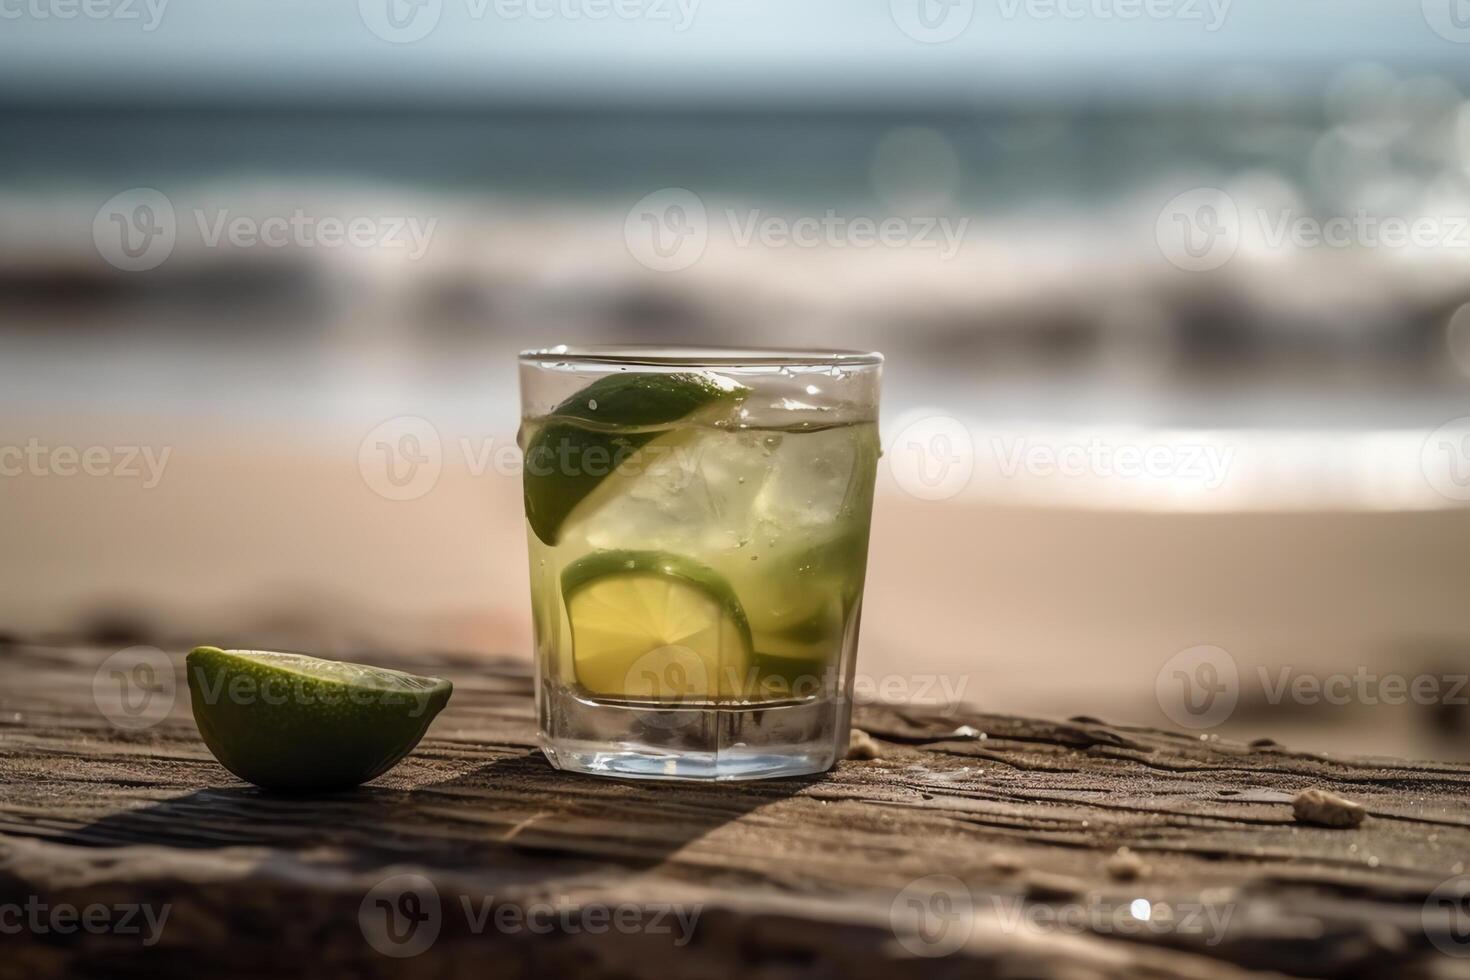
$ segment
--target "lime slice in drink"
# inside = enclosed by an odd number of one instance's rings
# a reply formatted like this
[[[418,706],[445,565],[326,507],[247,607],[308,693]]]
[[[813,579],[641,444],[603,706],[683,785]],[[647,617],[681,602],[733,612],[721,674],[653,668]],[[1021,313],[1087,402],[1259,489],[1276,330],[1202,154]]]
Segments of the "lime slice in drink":
[[[563,594],[572,631],[574,672],[580,685],[594,695],[663,702],[740,696],[747,682],[752,658],[751,635],[743,608],[727,582],[708,567],[674,554],[643,551],[596,552],[568,566],[562,576]]]
[[[300,654],[198,647],[187,656],[187,672],[195,721],[205,742],[220,763],[240,778],[265,788],[296,791],[342,789],[370,780],[391,768],[415,747],[430,723],[447,702],[453,689],[450,681],[364,665],[325,660]]]
[[[836,589],[832,587],[824,597],[812,596],[793,597],[793,601],[767,606],[767,614],[752,622],[760,653],[782,658],[834,662],[841,650],[845,611]]]
[[[695,412],[742,398],[749,389],[725,378],[689,373],[629,373],[604,376],[562,402],[538,428],[525,432],[523,485],[527,521],[542,543],[556,545],[563,523],[576,505],[635,451],[658,436],[658,431],[636,431],[640,427],[657,427],[685,419]]]
[[[769,566],[782,572],[755,584],[746,596],[756,648],[759,654],[780,658],[835,661],[841,649],[845,622],[861,590],[867,545],[866,533],[850,532],[787,554],[772,557]]]

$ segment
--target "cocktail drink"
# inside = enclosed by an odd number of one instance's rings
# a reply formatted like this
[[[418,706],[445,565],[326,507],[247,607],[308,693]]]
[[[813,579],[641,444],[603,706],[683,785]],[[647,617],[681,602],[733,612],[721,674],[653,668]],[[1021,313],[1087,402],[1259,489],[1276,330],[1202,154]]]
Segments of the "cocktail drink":
[[[634,348],[532,351],[521,356],[524,482],[537,662],[537,696],[541,743],[548,758],[559,768],[631,777],[741,779],[823,771],[839,757],[849,733],[850,701],[879,444],[876,417],[881,355],[853,353]]]

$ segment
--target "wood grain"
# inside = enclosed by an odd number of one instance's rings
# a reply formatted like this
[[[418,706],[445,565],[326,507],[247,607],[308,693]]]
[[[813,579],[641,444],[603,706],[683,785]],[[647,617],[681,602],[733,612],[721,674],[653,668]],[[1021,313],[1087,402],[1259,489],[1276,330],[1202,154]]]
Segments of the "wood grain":
[[[733,785],[634,783],[557,773],[535,751],[531,682],[520,663],[449,657],[410,665],[452,677],[457,693],[415,753],[391,773],[356,791],[304,798],[272,795],[241,784],[217,765],[195,734],[176,653],[177,700],[167,719],[139,732],[112,726],[94,699],[93,676],[111,648],[16,642],[0,649],[0,929],[5,906],[145,903],[170,910],[157,942],[145,947],[138,935],[26,928],[4,935],[0,976],[310,976],[877,977],[1015,976],[1019,977],[1470,976],[1470,937],[1457,946],[1448,909],[1425,900],[1470,863],[1470,766],[1336,758],[1087,720],[1051,721],[951,710],[861,705],[855,723],[875,738],[881,755],[818,777]],[[413,958],[385,956],[368,942],[360,912],[378,883],[401,874],[422,874],[439,896],[438,939]],[[1297,823],[1291,800],[1312,787],[1361,803],[1369,815],[1359,828],[1331,829]],[[559,917],[550,933],[493,924],[500,909]],[[659,908],[691,916],[689,938],[653,927]],[[597,909],[624,910],[626,930],[595,932]]]

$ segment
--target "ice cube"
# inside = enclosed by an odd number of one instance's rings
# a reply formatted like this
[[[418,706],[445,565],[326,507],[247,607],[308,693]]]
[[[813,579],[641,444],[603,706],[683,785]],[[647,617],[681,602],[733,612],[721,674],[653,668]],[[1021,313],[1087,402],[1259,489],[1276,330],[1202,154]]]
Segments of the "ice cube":
[[[759,519],[775,530],[808,529],[818,525],[829,525],[841,519],[854,480],[859,444],[852,426],[806,433],[787,433],[774,455],[774,465],[754,504]]]
[[[575,516],[585,529],[587,541],[596,548],[659,548],[693,555],[742,547],[751,538],[755,527],[754,502],[770,471],[771,459],[757,432],[704,429],[674,432],[649,444],[602,484]]]

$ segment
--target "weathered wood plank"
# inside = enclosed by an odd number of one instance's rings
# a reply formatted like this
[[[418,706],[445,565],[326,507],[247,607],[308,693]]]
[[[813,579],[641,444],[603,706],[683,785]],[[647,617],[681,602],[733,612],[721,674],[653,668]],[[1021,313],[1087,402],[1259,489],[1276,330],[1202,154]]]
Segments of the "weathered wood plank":
[[[92,675],[109,650],[17,644],[0,653],[0,904],[167,903],[171,910],[157,944],[143,949],[138,936],[70,934],[31,929],[7,936],[0,972],[22,968],[24,976],[241,975],[288,972],[441,975],[543,975],[556,970],[611,976],[959,975],[1228,977],[1257,970],[1304,976],[1470,975],[1470,959],[1444,955],[1430,938],[1470,955],[1470,935],[1457,947],[1427,896],[1470,862],[1470,767],[1319,756],[1078,719],[1061,723],[958,710],[862,706],[856,722],[879,742],[880,758],[844,763],[825,777],[715,786],[632,783],[556,773],[535,752],[530,680],[519,662],[439,657],[432,669],[454,679],[457,693],[413,757],[366,788],[309,798],[278,797],[244,786],[215,764],[195,733],[184,695],[159,725],[132,733],[112,727],[93,701]],[[423,875],[441,898],[438,940],[411,960],[384,956],[369,944],[358,912],[377,883],[404,872]],[[633,909],[642,932],[499,930],[473,913],[488,908]],[[1369,813],[1361,828],[1331,830],[1297,823],[1291,800],[1312,786],[1361,802]],[[671,904],[696,915],[689,943],[646,927],[654,907]]]

